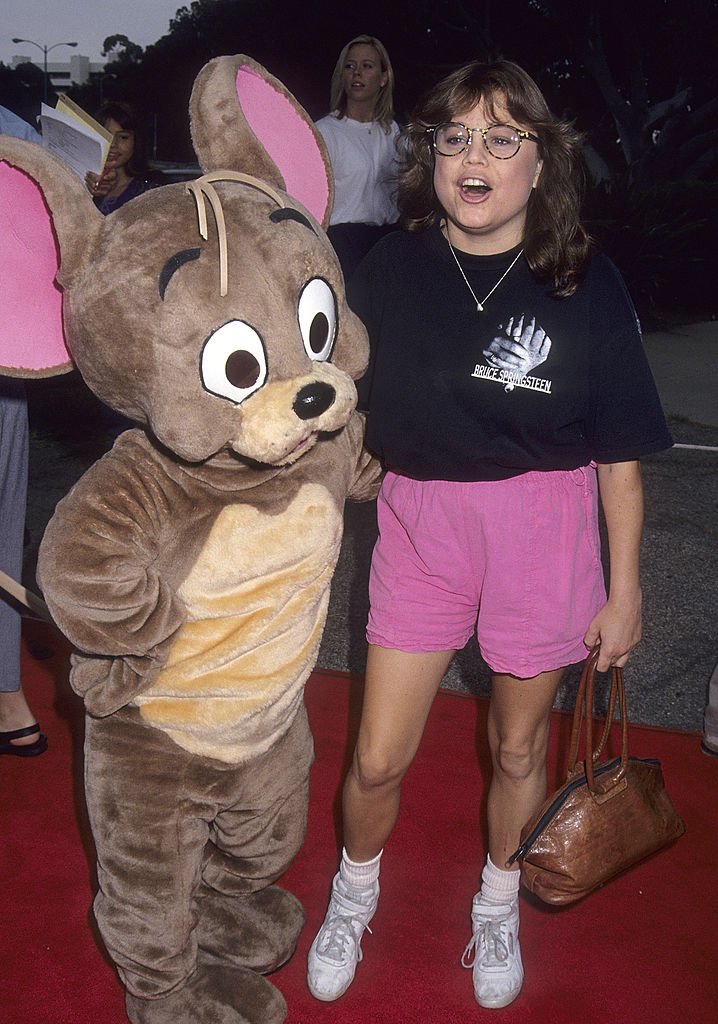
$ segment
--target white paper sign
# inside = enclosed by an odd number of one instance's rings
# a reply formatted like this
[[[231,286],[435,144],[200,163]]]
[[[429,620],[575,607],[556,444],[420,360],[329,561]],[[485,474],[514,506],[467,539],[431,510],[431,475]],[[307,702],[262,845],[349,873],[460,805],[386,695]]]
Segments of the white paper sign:
[[[66,163],[76,174],[84,180],[86,174],[89,170],[96,174],[101,173],[108,148],[107,142],[89,127],[62,112],[49,107],[42,103],[40,119],[43,145],[51,152]]]

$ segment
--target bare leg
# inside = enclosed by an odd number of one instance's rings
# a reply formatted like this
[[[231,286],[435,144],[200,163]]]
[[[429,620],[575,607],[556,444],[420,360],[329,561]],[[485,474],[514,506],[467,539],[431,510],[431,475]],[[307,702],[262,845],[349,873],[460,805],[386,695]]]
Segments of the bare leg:
[[[489,852],[494,865],[508,871],[507,859],[519,844],[520,830],[546,798],[546,761],[550,715],[557,690],[564,670],[560,669],[526,680],[504,675],[495,675],[492,680],[492,692],[488,721],[488,736],[493,764],[493,775],[489,790],[488,803]]]
[[[361,955],[361,939],[375,912],[379,895],[378,877],[372,871],[379,866],[368,864],[380,853],[391,833],[398,815],[402,782],[419,746],[428,714],[444,673],[454,652],[409,653],[370,645],[361,722],[353,763],[344,785],[344,844],[352,867],[343,856],[340,869],[334,879],[326,917],[309,951],[307,978],[309,989],[318,1000],[332,1001],[342,996],[353,980]],[[374,875],[360,879],[350,873],[361,871]]]
[[[36,720],[26,700],[22,687],[16,691],[5,692],[0,690],[0,732],[8,732],[28,727],[34,724]],[[39,728],[34,734],[10,741],[14,745],[28,745],[37,741],[40,733]]]
[[[344,821],[344,842],[349,858],[359,862],[369,861],[380,852],[391,833],[398,815],[403,779],[417,751],[430,708],[454,651],[411,653],[369,645],[361,724],[352,766],[345,782],[343,799]]]
[[[525,680],[506,675],[493,675],[487,730],[493,768],[487,803],[489,839],[489,856],[482,872],[481,888],[472,902],[472,937],[462,957],[462,965],[472,968],[475,997],[480,1006],[497,1009],[508,1005],[520,994],[524,976],[519,940],[518,864],[509,869],[507,859],[518,845],[521,828],[546,797],[546,756],[550,713],[563,670],[556,670]]]

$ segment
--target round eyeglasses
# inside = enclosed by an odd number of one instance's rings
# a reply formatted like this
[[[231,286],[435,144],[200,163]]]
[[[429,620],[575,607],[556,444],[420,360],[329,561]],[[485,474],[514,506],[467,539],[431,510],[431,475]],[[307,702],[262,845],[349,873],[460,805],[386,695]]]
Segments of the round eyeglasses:
[[[503,160],[512,158],[517,154],[523,140],[539,143],[538,137],[530,132],[507,124],[492,125],[487,128],[470,128],[459,122],[447,122],[426,129],[427,134],[431,134],[433,147],[438,154],[449,157],[463,153],[472,143],[474,133],[479,133],[486,149],[491,156]]]

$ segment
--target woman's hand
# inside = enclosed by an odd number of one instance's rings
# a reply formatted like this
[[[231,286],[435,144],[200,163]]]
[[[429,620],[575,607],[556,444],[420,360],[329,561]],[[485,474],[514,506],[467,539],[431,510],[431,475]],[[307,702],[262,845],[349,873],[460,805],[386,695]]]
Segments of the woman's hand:
[[[89,171],[88,171],[85,177],[85,182],[86,186],[94,198],[104,198],[109,193],[116,182],[117,174],[117,170],[106,167],[101,176]]]
[[[608,671],[612,666],[623,667],[627,662],[630,654],[640,641],[642,633],[642,596],[640,587],[634,595],[623,594],[620,599],[609,599],[592,621],[584,637],[584,642],[590,651],[598,641],[601,647],[596,669],[601,672]]]
[[[643,522],[643,494],[639,462],[634,461],[619,463],[597,464],[599,490],[607,527],[610,568],[610,584],[608,601],[591,622],[583,640],[590,648],[600,641],[600,653],[597,667],[598,671],[607,671],[611,666],[624,667],[631,652],[641,639],[642,623],[642,596],[639,574],[640,546]]]

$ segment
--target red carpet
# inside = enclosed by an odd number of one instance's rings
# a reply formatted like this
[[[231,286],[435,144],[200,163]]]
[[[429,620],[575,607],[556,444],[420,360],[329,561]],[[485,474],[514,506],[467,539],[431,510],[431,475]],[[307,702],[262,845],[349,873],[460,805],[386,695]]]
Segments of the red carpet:
[[[442,692],[435,704],[421,751],[407,781],[402,816],[382,863],[383,897],[370,934],[364,940],[365,958],[351,991],[336,1004],[319,1004],[307,993],[304,978],[306,952],[324,912],[329,883],[338,859],[334,811],[358,713],[360,690],[358,682],[318,672],[307,687],[307,699],[317,747],[308,840],[284,881],[307,907],[308,922],[295,958],[273,978],[290,1003],[289,1024],[399,1024],[405,1022],[452,1024],[490,1017],[505,1024],[669,1024],[712,1024],[718,1016],[718,902],[716,898],[716,809],[718,805],[718,762],[699,753],[697,735],[633,727],[631,752],[662,759],[668,789],[688,829],[678,843],[570,909],[555,911],[522,901],[522,946],[527,973],[524,989],[513,1005],[501,1011],[482,1011],[473,1001],[470,973],[458,965],[469,931],[469,908],[485,846],[476,822],[484,791],[478,764],[485,770],[485,700]],[[25,658],[25,689],[50,739],[50,751],[38,759],[0,758],[2,933],[0,967],[0,1021],[4,1024],[126,1024],[121,990],[92,930],[93,854],[83,808],[81,777],[82,709],[66,683],[67,653],[53,637],[56,655],[46,662]],[[567,740],[568,719],[557,713],[553,723],[552,766]],[[28,622],[26,634],[48,639],[43,627]]]

